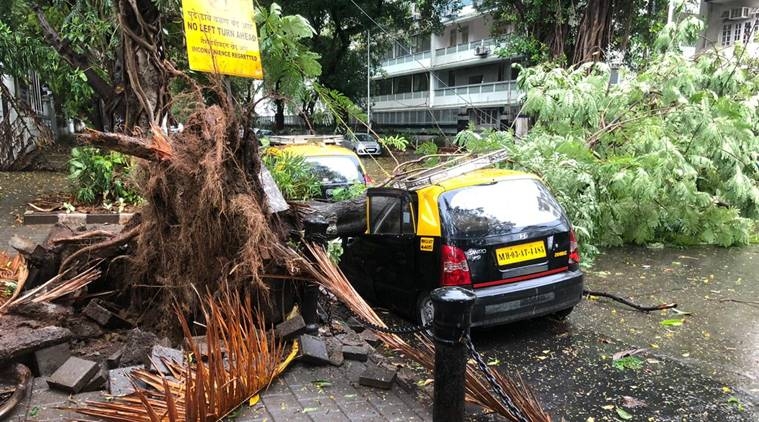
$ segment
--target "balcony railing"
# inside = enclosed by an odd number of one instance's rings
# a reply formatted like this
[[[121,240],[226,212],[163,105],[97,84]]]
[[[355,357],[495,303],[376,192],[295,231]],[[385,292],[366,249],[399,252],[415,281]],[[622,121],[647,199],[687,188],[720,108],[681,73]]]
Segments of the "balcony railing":
[[[504,81],[502,82],[498,82],[449,87],[435,89],[435,96],[449,96],[458,95],[462,96],[471,95],[490,93],[513,90],[516,86],[515,81]]]
[[[402,93],[374,96],[373,100],[377,102],[390,101],[395,101],[413,99],[425,98],[429,97],[429,91],[418,91],[416,92]]]
[[[424,59],[430,58],[433,52],[429,51],[425,51],[419,53],[401,56],[392,59],[388,59],[381,62],[382,67],[386,67],[404,63],[418,61]]]
[[[436,56],[441,56],[463,52],[472,51],[476,50],[478,47],[487,48],[491,48],[496,45],[494,39],[483,39],[464,44],[443,48],[435,49]]]

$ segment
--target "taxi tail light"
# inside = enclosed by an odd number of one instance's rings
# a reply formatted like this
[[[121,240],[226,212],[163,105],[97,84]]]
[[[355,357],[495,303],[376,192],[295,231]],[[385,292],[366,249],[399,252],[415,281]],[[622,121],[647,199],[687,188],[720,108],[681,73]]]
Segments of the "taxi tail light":
[[[453,246],[443,245],[441,250],[442,252],[442,265],[441,286],[462,286],[471,285],[471,278],[465,252],[461,249]]]
[[[374,182],[374,181],[369,174],[365,175],[365,180],[366,184],[373,184]]]
[[[569,264],[579,264],[581,259],[579,249],[574,230],[570,228],[569,239]]]

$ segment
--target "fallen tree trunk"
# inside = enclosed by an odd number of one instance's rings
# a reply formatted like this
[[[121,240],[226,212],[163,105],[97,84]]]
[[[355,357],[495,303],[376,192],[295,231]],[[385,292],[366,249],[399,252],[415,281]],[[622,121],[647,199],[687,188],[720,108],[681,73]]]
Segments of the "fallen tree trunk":
[[[366,196],[361,197],[346,201],[334,202],[312,201],[296,203],[294,204],[302,220],[304,226],[317,226],[326,225],[325,233],[328,238],[358,236],[365,233],[366,229]]]

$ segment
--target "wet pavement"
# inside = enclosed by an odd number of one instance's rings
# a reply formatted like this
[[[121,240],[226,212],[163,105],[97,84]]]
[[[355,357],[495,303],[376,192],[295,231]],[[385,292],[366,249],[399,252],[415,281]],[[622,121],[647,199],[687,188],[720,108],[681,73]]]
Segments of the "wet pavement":
[[[758,246],[731,249],[699,248],[685,250],[632,248],[614,249],[599,257],[592,271],[587,274],[586,287],[591,290],[605,291],[623,296],[641,304],[678,303],[678,309],[692,314],[680,315],[672,311],[643,313],[606,299],[583,300],[565,322],[541,319],[473,333],[475,345],[492,363],[507,372],[519,372],[535,391],[543,404],[558,420],[579,421],[623,420],[617,409],[637,420],[755,421],[759,419],[759,311],[759,305],[747,302],[759,300],[756,276]],[[615,368],[612,357],[615,353],[642,348],[629,367]],[[669,320],[683,319],[682,325]]]
[[[32,171],[30,172],[0,172],[0,229],[22,224],[21,219],[27,204],[43,194],[60,192],[68,189],[68,183],[65,172]]]

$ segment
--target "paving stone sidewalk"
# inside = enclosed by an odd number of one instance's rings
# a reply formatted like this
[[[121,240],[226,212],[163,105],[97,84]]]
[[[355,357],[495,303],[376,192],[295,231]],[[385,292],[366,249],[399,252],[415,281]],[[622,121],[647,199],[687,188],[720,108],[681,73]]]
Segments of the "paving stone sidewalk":
[[[315,366],[296,362],[262,394],[259,403],[251,407],[246,404],[224,420],[242,422],[356,421],[431,421],[431,398],[420,391],[408,393],[395,384],[389,391],[359,385],[358,380],[367,365],[361,362],[347,361],[340,367],[328,366]],[[35,378],[31,396],[19,404],[7,421],[12,422],[32,421],[49,422],[74,419],[81,420],[97,420],[60,408],[77,406],[88,400],[106,400],[106,392],[94,392],[72,395],[49,389],[44,378]]]

